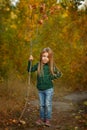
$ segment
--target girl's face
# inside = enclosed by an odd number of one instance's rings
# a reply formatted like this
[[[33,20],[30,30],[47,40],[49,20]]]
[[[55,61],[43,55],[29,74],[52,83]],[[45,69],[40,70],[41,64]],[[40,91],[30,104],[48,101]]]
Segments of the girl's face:
[[[42,54],[42,63],[45,64],[49,62],[49,57],[47,56],[49,56],[48,52],[46,52]]]

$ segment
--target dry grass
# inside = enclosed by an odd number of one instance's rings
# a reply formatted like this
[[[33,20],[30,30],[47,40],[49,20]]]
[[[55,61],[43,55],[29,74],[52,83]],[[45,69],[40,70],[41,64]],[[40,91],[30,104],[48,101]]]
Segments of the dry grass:
[[[38,96],[37,95],[36,89],[32,83],[30,87],[27,83],[26,81],[24,84],[24,82],[18,79],[11,78],[8,82],[0,84],[0,113],[2,113],[6,115],[8,115],[9,112],[20,111],[22,110],[26,101],[27,95],[29,95],[29,98],[33,98]]]

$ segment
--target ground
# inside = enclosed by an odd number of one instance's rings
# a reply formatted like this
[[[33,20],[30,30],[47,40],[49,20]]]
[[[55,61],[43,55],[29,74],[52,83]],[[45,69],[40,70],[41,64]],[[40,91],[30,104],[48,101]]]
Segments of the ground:
[[[8,110],[9,116],[3,118],[0,112],[0,130],[87,130],[87,91],[85,92],[75,92],[58,98],[54,96],[53,101],[53,110],[51,123],[52,125],[51,127],[41,126],[37,126],[35,123],[35,122],[39,117],[39,107],[38,98],[35,98],[37,99],[30,97],[32,98],[28,101],[27,106],[22,117],[20,121],[18,121],[18,116],[19,118],[20,112],[18,111],[13,112],[15,113],[9,113],[9,111]]]

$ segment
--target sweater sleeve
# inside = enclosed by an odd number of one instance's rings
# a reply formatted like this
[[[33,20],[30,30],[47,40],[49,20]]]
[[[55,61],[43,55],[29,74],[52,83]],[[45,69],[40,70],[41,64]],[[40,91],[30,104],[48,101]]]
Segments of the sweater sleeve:
[[[28,61],[28,67],[27,68],[28,72],[33,72],[37,71],[38,65],[38,63],[32,66],[32,61]]]
[[[62,75],[61,71],[59,71],[55,66],[54,68],[54,75],[51,76],[51,80],[53,80],[61,77]]]

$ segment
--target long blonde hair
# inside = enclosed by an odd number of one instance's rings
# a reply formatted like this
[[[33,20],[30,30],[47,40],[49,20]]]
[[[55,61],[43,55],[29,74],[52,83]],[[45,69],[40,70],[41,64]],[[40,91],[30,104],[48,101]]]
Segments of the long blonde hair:
[[[43,68],[42,57],[43,53],[47,52],[48,53],[49,63],[48,62],[50,69],[50,73],[53,74],[54,74],[53,67],[54,62],[53,61],[53,51],[52,51],[49,47],[45,48],[41,51],[40,56],[40,61],[38,67],[38,72],[37,70],[38,74],[39,75],[43,74]]]

